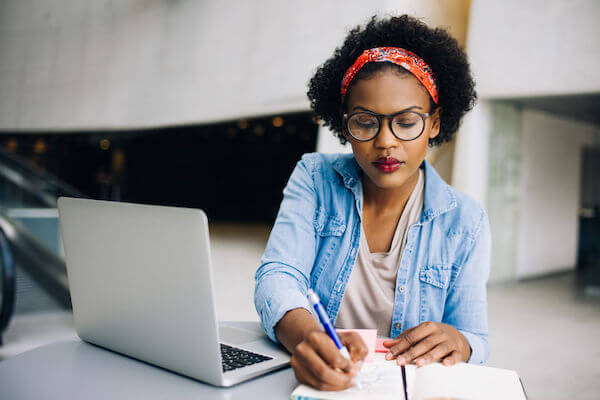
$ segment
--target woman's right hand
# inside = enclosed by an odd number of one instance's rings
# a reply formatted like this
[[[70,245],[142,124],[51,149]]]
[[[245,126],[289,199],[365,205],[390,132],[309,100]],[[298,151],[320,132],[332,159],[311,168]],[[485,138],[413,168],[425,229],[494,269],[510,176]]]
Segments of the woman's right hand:
[[[292,353],[291,365],[299,382],[312,386],[320,390],[333,391],[342,390],[353,386],[355,377],[360,369],[369,349],[360,336],[354,332],[347,332],[339,333],[340,339],[350,353],[351,360],[344,358],[330,337],[325,333],[319,330],[310,330],[305,333],[301,342],[297,344]]]

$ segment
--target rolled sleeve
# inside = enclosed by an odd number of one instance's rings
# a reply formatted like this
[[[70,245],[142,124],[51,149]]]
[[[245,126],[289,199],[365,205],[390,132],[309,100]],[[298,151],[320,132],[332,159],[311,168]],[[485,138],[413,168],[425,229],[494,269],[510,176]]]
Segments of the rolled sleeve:
[[[275,325],[279,322],[286,312],[296,308],[305,308],[310,311],[306,295],[309,285],[309,279],[315,257],[315,234],[313,223],[316,211],[316,196],[310,166],[312,159],[305,155],[297,164],[283,192],[283,199],[259,267],[255,275],[255,283],[254,302],[264,331],[273,341],[277,342],[274,330]]]
[[[453,284],[450,288],[446,299],[443,322],[454,326],[467,340],[471,348],[471,354],[468,363],[483,365],[489,357],[487,299],[487,292],[486,287],[490,269],[490,232],[488,215],[482,210],[480,221],[473,239],[473,244],[469,251],[465,253],[463,264]]]
[[[306,295],[306,288],[299,286],[294,282],[294,278],[286,277],[285,269],[290,268],[289,266],[279,265],[275,266],[271,265],[271,271],[265,276],[258,278],[262,284],[257,286],[255,293],[255,306],[260,317],[261,323],[261,327],[271,340],[277,343],[278,341],[275,334],[274,327],[288,311],[298,308],[306,308],[310,313],[310,307]]]

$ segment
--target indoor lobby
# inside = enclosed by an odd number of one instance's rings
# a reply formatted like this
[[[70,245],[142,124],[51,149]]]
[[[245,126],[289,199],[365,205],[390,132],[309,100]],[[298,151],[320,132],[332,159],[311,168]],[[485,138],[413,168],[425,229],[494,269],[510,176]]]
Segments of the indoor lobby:
[[[330,126],[314,112],[307,91],[310,79],[354,26],[367,24],[371,16],[414,15],[430,26],[446,28],[468,56],[478,98],[451,140],[427,150],[425,159],[444,181],[482,206],[489,218],[491,238],[490,272],[486,284],[490,356],[484,366],[515,371],[528,399],[598,399],[600,391],[600,346],[597,339],[600,328],[600,77],[593,67],[600,62],[600,3],[594,0],[562,1],[411,0],[339,1],[326,2],[150,0],[6,0],[0,3],[0,164],[0,399],[63,398],[69,390],[74,398],[254,398],[288,397],[299,383],[291,367],[227,388],[218,388],[81,341],[74,322],[71,283],[61,230],[58,197],[65,197],[203,210],[207,214],[216,319],[250,327],[265,338],[255,303],[256,280],[290,177],[304,153],[353,153],[351,144],[341,144]]]

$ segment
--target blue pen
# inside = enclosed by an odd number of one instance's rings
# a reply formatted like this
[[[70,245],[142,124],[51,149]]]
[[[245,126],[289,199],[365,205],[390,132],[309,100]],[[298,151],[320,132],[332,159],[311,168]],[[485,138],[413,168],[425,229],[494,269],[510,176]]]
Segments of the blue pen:
[[[341,353],[346,359],[351,360],[350,354],[347,349],[342,343],[333,326],[323,306],[322,305],[318,296],[312,289],[307,290],[307,295],[310,305],[314,308],[325,331],[331,338]]]

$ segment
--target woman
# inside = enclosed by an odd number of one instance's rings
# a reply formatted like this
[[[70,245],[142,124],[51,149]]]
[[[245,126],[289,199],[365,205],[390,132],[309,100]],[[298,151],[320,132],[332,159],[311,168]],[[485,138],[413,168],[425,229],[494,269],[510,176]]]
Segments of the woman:
[[[488,356],[486,283],[489,273],[490,238],[488,217],[482,207],[470,198],[447,185],[424,159],[428,147],[451,140],[464,114],[472,108],[476,95],[467,58],[454,39],[443,29],[432,29],[414,18],[405,15],[381,20],[374,17],[364,28],[358,27],[350,31],[344,43],[317,71],[309,84],[308,96],[315,112],[337,135],[343,143],[350,141],[353,154],[307,154],[299,161],[284,190],[284,197],[264,255],[256,274],[255,305],[265,331],[272,340],[281,342],[292,354],[292,366],[299,381],[324,390],[340,390],[350,386],[366,354],[365,343],[355,334],[340,335],[350,352],[352,361],[345,360],[311,315],[306,296],[309,287],[316,291],[336,328],[377,328],[378,335],[391,337],[383,344],[388,348],[387,359],[396,359],[398,364],[415,363],[420,366],[437,361],[450,365],[461,361],[483,365]]]

